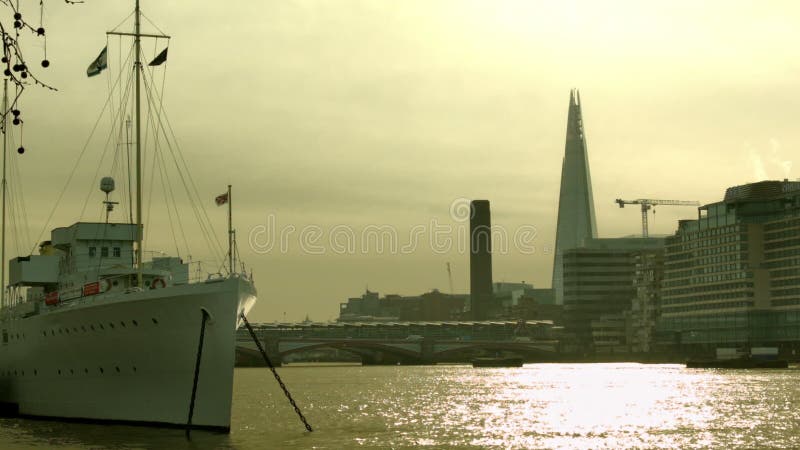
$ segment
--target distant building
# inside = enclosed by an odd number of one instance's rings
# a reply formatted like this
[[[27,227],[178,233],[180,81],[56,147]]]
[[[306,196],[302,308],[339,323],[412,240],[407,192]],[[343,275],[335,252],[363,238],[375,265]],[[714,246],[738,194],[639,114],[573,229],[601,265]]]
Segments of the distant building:
[[[492,299],[492,260],[491,237],[491,221],[490,204],[488,200],[473,200],[470,204],[470,307],[472,320],[483,320],[491,317]]]
[[[519,298],[517,304],[512,306],[507,317],[512,318],[526,320],[547,320],[552,321],[554,325],[562,325],[563,305],[556,305],[546,299],[545,300],[535,291],[549,291],[549,297],[552,298],[552,290],[548,289],[533,289],[524,296]]]
[[[605,238],[588,240],[583,247],[566,250],[563,255],[564,295],[563,323],[566,331],[572,338],[572,348],[567,350],[583,352],[625,351],[627,344],[626,320],[625,314],[632,309],[632,304],[637,295],[636,281],[637,275],[637,263],[644,254],[661,252],[664,244],[664,238]]]
[[[664,266],[661,313],[658,328],[660,341],[674,349],[693,353],[713,351],[715,346],[778,346],[785,354],[800,355],[800,183],[786,180],[752,183],[727,189],[723,200],[700,207],[698,219],[681,221],[675,234],[667,239]]]
[[[635,252],[634,257],[635,266],[634,283],[635,295],[632,301],[630,310],[625,313],[625,324],[626,330],[625,337],[628,350],[633,353],[647,353],[652,351],[656,335],[656,326],[661,310],[661,286],[664,270],[664,250],[654,251],[648,251]]]
[[[339,321],[382,321],[397,320],[397,317],[392,314],[397,312],[390,306],[391,300],[387,301],[386,299],[381,300],[378,293],[366,290],[364,294],[360,297],[349,298],[347,302],[340,304],[340,308]]]
[[[584,246],[588,240],[597,237],[597,231],[585,133],[583,123],[580,96],[577,90],[571,90],[570,95],[564,156],[562,164],[561,181],[559,198],[552,284],[555,304],[564,304],[564,289],[563,256],[565,251]]]
[[[366,291],[361,297],[350,298],[346,303],[341,303],[338,321],[343,322],[381,322],[404,321],[445,321],[460,320],[464,318],[464,312],[469,295],[458,295],[444,294],[437,290],[432,291],[418,296],[404,296],[389,294],[381,298],[377,292]]]

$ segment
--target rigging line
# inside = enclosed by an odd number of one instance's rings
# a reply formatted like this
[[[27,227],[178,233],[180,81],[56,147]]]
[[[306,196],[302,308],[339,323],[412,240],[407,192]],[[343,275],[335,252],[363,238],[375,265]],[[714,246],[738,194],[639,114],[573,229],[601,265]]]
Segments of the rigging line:
[[[146,102],[147,110],[146,136],[150,135],[151,126],[153,130],[153,150],[147,154],[152,158],[151,170],[145,176],[149,175],[148,211],[147,212],[146,226],[149,226],[152,217],[153,193],[156,188],[155,179],[156,181],[156,174],[155,167],[161,153],[160,148],[160,142],[158,138],[158,125],[155,118],[153,105],[151,99],[152,84],[148,84],[147,79],[147,71],[142,70],[144,85],[144,90],[147,96]],[[162,177],[162,189],[164,189],[163,176]],[[159,175],[161,175],[161,167],[159,167]],[[146,167],[147,161],[144,162]]]
[[[167,176],[169,190],[176,213],[178,224],[187,254],[191,253],[185,231],[181,219],[180,215],[178,212],[178,204],[174,192],[172,188],[172,184]],[[158,95],[158,108],[157,115],[160,124],[161,122],[160,118],[164,110],[164,98],[166,74],[168,65],[164,65],[161,87],[160,91],[156,91]],[[151,79],[154,80],[155,67],[154,66],[150,72]],[[154,43],[154,54],[157,52],[157,48]],[[149,23],[158,29],[152,22]],[[162,164],[164,163],[162,153]],[[163,167],[166,173],[166,166]],[[169,39],[167,39],[168,44],[169,46]],[[160,32],[164,35],[163,31]],[[176,247],[177,245],[177,239],[176,241]],[[157,43],[158,39],[155,40]]]
[[[11,195],[7,195],[7,207],[9,212],[7,219],[10,223],[10,232],[14,235],[13,244],[15,252],[19,255],[19,238],[17,214],[15,191],[13,184],[7,182],[6,187],[6,192]]]
[[[202,232],[204,238],[209,249],[214,253],[216,258],[220,258],[218,251],[213,245],[213,241],[209,239],[208,225],[204,223],[202,217],[192,196],[185,179],[184,171],[182,171],[180,166],[177,162],[169,137],[166,133],[165,129],[162,124],[161,129],[164,135],[167,146],[171,153],[173,160],[176,164],[177,170],[185,189],[192,208]],[[155,103],[152,96],[153,89],[147,89],[148,96],[148,102]],[[161,119],[162,113],[158,113],[158,117],[159,123],[163,123]],[[161,96],[161,108],[159,109],[163,110],[163,96]],[[149,82],[146,78],[144,82]]]
[[[20,220],[21,215],[17,187],[17,181],[14,176],[13,167],[13,163],[12,161],[10,176],[10,183],[7,182],[6,188],[9,195],[8,198],[8,206],[10,210],[9,218],[11,222],[11,230],[14,235],[13,243],[16,254],[20,254],[21,237],[20,228],[21,227]],[[13,161],[15,158],[8,158]],[[13,142],[13,132],[11,136]]]
[[[172,213],[168,197],[168,189],[163,189],[164,199],[167,211],[170,226],[170,230],[172,234],[175,245],[177,255],[180,259],[180,249],[179,249],[177,237],[175,233],[174,224],[172,218]],[[161,152],[157,153],[161,164],[159,164],[159,172],[161,179],[162,189],[166,184],[164,173],[165,169],[164,165],[163,156]],[[177,207],[175,210],[176,216],[178,215]]]
[[[12,176],[16,179],[15,184],[18,191],[19,204],[21,207],[21,216],[24,235],[19,236],[22,240],[23,236],[26,242],[31,242],[30,225],[28,219],[27,211],[24,199],[23,182],[24,178],[22,177],[18,159],[13,157],[9,158],[11,161]],[[13,142],[13,128],[11,134]]]
[[[151,97],[152,85],[147,83],[147,71],[142,69],[142,79],[144,83],[144,91],[146,94],[147,120],[145,129],[146,131],[145,135],[149,137],[151,126],[153,129],[153,149],[145,155],[152,157],[151,170],[144,174],[146,178],[149,174],[149,183],[146,183],[149,189],[148,195],[148,206],[145,227],[149,227],[152,217],[153,193],[156,189],[156,173],[155,169],[160,153],[160,143],[158,137],[157,125],[153,111],[153,107]],[[147,239],[148,233],[142,247],[146,247]],[[162,170],[159,166],[159,176]],[[145,158],[145,167],[147,164],[147,159]],[[163,182],[162,176],[162,189],[164,189]]]
[[[107,153],[110,146],[109,143],[111,142],[113,135],[112,131],[108,136],[105,144],[103,148],[103,152],[92,179],[92,185],[89,190],[79,217],[79,221],[84,215],[91,195],[94,191],[94,186],[98,178],[99,173],[101,169]],[[116,111],[114,115],[112,123],[116,121],[116,117],[121,114],[121,111]],[[126,100],[127,102],[127,95]]]
[[[183,171],[175,155],[175,150],[172,146],[169,137],[166,133],[166,130],[162,123],[161,129],[164,134],[165,141],[175,164],[180,178],[186,191],[191,206],[197,220],[206,243],[213,254],[214,258],[218,258],[218,260],[222,260],[221,247],[217,239],[217,247],[214,247],[214,242],[212,238],[213,234],[208,231],[209,223],[203,222],[203,217],[200,213],[201,209],[199,208],[196,200],[192,197],[192,193],[186,180],[187,175],[192,182],[191,175],[187,170]],[[148,101],[152,101],[151,93],[152,89],[146,89],[148,96]],[[169,124],[168,119],[165,113],[164,116]],[[161,115],[157,118],[161,121]],[[146,76],[145,83],[147,83]]]
[[[148,141],[150,138],[150,128],[149,126],[152,115],[152,106],[148,104],[147,114],[148,120],[145,125],[144,130],[145,132],[141,148],[145,150],[144,161],[143,167],[147,167],[147,157],[150,156],[147,152],[148,146]],[[143,78],[145,78],[146,71],[143,66],[140,65],[139,71],[140,70]],[[140,61],[147,61],[143,53],[140,48]],[[154,146],[158,144],[157,134],[154,130]],[[152,183],[153,176],[151,176],[151,181]],[[144,89],[148,89],[146,85]]]
[[[126,177],[127,186],[126,186],[128,202],[127,203],[129,223],[133,224],[133,201],[131,168],[130,135],[130,114],[126,121],[126,139],[125,143],[126,165],[127,170]]]
[[[117,179],[117,178],[124,179],[125,174],[124,163],[121,162],[122,158],[126,155],[125,151],[121,149],[121,145],[127,145],[122,142],[122,137],[120,136],[115,148],[115,154],[111,170],[111,176]],[[124,206],[125,202],[123,200],[127,197],[126,183],[122,183],[120,188],[121,195],[119,204]],[[127,213],[127,210],[123,211]]]
[[[117,109],[115,105],[114,105],[112,85],[112,78],[111,71],[106,71],[107,73],[106,77],[107,83],[107,89],[111,98],[111,103],[110,107],[112,111]],[[114,119],[110,117],[112,130],[116,129],[115,126]],[[106,36],[106,50],[109,45],[109,39],[107,34]]]
[[[218,236],[214,230],[213,224],[210,220],[195,183],[176,138],[167,114],[163,114],[170,132],[172,139],[166,134],[166,127],[162,126],[165,140],[171,153],[174,151],[170,142],[174,142],[180,159],[183,163],[183,169],[179,164],[173,153],[173,157],[190,201],[191,206],[198,208],[198,211],[203,213],[198,218],[198,222],[204,233],[208,233],[211,243],[209,247],[212,251],[217,253],[216,257],[223,259],[224,252]],[[192,195],[192,191],[184,180],[184,174],[185,173],[194,189],[194,198]],[[161,121],[162,114],[159,114],[159,121]],[[202,221],[205,217],[205,222]]]
[[[160,168],[162,171],[162,186],[166,187],[164,192],[165,196],[165,202],[169,214],[170,208],[170,199],[175,212],[175,216],[178,224],[178,228],[182,236],[187,254],[191,253],[190,251],[180,216],[178,205],[167,171],[167,167],[163,156],[163,152],[159,152],[160,164]],[[172,231],[178,256],[180,257],[180,252],[178,239],[173,228]],[[170,222],[171,228],[172,226],[172,222]]]
[[[15,200],[17,209],[18,219],[20,223],[21,231],[18,235],[20,246],[24,249],[31,240],[24,199],[21,173],[19,169],[19,163],[16,158],[11,158],[11,169]]]
[[[191,197],[189,197],[190,205],[192,208],[199,225],[201,229],[201,233],[209,248],[213,254],[215,250],[202,221],[202,218],[197,210],[196,206],[192,201]],[[148,106],[155,102],[152,96],[153,89],[149,87],[153,84],[148,82],[153,80],[148,78],[144,76],[144,82],[146,87],[145,91],[147,94]],[[175,159],[172,148],[169,141],[168,136],[164,132],[167,148],[169,149],[174,161]],[[159,123],[162,123],[161,118],[161,114],[156,115]],[[183,174],[178,166],[178,173],[181,178],[183,178]],[[187,196],[188,194],[188,188],[184,182],[184,188],[187,189]],[[214,257],[216,258],[219,256],[215,254]],[[163,133],[163,125],[161,129]],[[187,252],[188,250],[188,242],[187,244]],[[184,237],[185,239],[185,232]]]
[[[170,121],[168,116],[165,114],[165,122],[176,145],[176,151],[183,165],[183,171],[177,160],[175,162],[178,167],[179,173],[183,173],[185,170],[191,186],[185,186],[191,199],[192,192],[194,195],[193,203],[195,200],[198,204],[198,208],[202,213],[206,221],[206,225],[208,228],[213,241],[216,245],[216,250],[223,260],[225,252],[219,240],[219,235],[214,231],[213,222],[210,221],[208,214],[202,201],[198,190],[179,145]],[[193,188],[193,191],[189,190],[189,187]]]
[[[143,13],[140,10],[140,15],[152,26],[160,33],[163,35],[167,34],[163,31]],[[168,40],[169,40],[169,38],[165,38]]]
[[[129,19],[135,14],[135,10],[134,10],[127,16],[116,26],[110,31],[115,31],[121,26]]]
[[[152,196],[155,189],[155,165],[156,159],[154,150],[154,155],[152,158],[152,164],[150,172],[150,186],[148,196],[148,200],[146,220],[144,225],[145,229],[149,229],[152,208]],[[142,246],[143,246],[143,252],[147,245],[149,233],[145,235]]]
[[[77,170],[83,157],[88,149],[89,143],[99,124],[103,114],[109,105],[110,100],[110,96],[108,96],[95,123],[68,177],[66,182],[61,190],[47,219],[44,224],[42,229],[36,240],[36,242],[40,241],[48,226],[69,185]],[[31,253],[32,254],[35,249],[35,243]],[[117,82],[119,82],[119,76]]]

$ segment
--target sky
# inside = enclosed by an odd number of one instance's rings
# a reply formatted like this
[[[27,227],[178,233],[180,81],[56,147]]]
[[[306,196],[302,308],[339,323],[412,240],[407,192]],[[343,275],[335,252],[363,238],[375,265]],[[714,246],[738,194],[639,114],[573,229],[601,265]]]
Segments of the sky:
[[[343,0],[283,0],[270,2],[142,1],[144,15],[170,37],[168,62],[154,71],[155,84],[164,88],[163,105],[219,241],[225,246],[226,210],[214,206],[213,199],[233,184],[234,219],[241,257],[254,275],[260,298],[251,315],[252,321],[336,319],[340,303],[368,290],[413,296],[435,288],[450,292],[446,263],[451,263],[454,292],[468,292],[468,252],[464,247],[464,206],[469,199],[490,199],[493,225],[498,226],[493,264],[494,280],[550,285],[560,175],[570,88],[580,89],[600,237],[628,236],[641,232],[640,212],[634,207],[620,209],[613,200],[643,198],[719,201],[727,187],[765,179],[799,178],[793,162],[800,135],[796,122],[800,108],[800,7],[793,2],[691,1],[650,1],[407,0],[402,2]],[[101,158],[111,120],[101,114],[124,44],[105,34],[133,11],[130,2],[89,0],[79,5],[45,1],[48,69],[38,67],[44,51],[41,40],[31,36],[23,44],[36,76],[59,91],[29,86],[22,98],[24,156],[12,152],[27,213],[14,237],[24,254],[52,228],[102,217],[97,177],[116,172],[109,157]],[[157,181],[146,229],[148,251],[176,253]],[[217,271],[199,228],[191,232],[192,206],[179,200],[190,245],[180,256],[206,262],[201,270]],[[650,219],[650,234],[672,234],[679,219],[697,216],[692,207],[658,207]],[[107,44],[110,68],[98,77],[86,78],[86,68]],[[143,53],[151,59],[166,45],[164,40],[143,42]],[[178,174],[167,175],[174,190],[182,188]],[[63,188],[76,161],[78,169],[67,189]],[[122,204],[114,214],[121,221],[127,216]],[[38,18],[38,9],[22,11]],[[144,32],[156,30],[145,20]],[[146,166],[145,180],[155,172]],[[119,30],[130,31],[129,20]]]

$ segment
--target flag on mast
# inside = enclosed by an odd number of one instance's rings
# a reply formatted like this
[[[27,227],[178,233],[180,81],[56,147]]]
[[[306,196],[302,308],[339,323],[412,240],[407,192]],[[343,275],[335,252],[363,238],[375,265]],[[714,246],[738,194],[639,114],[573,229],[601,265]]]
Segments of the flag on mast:
[[[215,198],[215,202],[217,206],[221,206],[225,204],[229,201],[228,193],[226,191],[226,193],[219,195]]]
[[[157,66],[163,64],[167,59],[167,54],[168,48],[166,48],[158,54],[148,65],[151,66]]]
[[[102,70],[107,68],[107,47],[104,47],[100,53],[94,61],[88,66],[87,71],[87,76],[90,77],[100,74]]]

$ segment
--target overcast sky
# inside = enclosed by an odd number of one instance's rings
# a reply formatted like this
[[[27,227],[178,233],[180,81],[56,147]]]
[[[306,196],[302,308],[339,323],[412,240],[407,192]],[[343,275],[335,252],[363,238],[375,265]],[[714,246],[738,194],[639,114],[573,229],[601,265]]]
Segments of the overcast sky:
[[[419,294],[434,288],[449,292],[445,262],[451,262],[455,292],[468,292],[468,254],[459,247],[459,199],[490,199],[493,224],[502,226],[511,241],[508,250],[494,256],[494,281],[527,281],[544,288],[550,285],[559,183],[570,88],[580,88],[600,236],[615,237],[640,233],[640,216],[637,208],[618,209],[613,199],[642,197],[712,202],[721,199],[726,187],[764,179],[799,178],[793,162],[799,144],[800,9],[795,2],[679,1],[654,2],[489,0],[321,1],[282,0],[270,2],[142,1],[143,13],[171,38],[168,63],[154,74],[165,87],[164,106],[220,240],[225,241],[225,211],[212,203],[232,183],[241,255],[253,270],[260,298],[252,314],[255,321],[336,318],[339,303],[368,289],[382,293]],[[17,156],[32,240],[37,238],[106,100],[120,45],[116,38],[108,38],[110,70],[87,79],[85,69],[107,43],[105,34],[133,10],[128,1],[90,1],[76,5],[45,1],[49,69],[36,69],[38,77],[58,88],[58,93],[32,87],[22,97],[25,155]],[[108,119],[101,121],[97,135],[47,229],[77,221],[89,192],[98,192],[93,179],[108,131]],[[147,248],[175,253],[164,210],[154,203]],[[651,220],[651,234],[673,233],[678,219],[697,215],[691,207],[662,207]],[[396,233],[399,248],[379,250],[362,236],[371,225]],[[192,259],[201,261],[210,255],[199,234],[190,234]],[[27,40],[28,65],[37,66],[43,51],[40,40]],[[269,246],[269,228],[288,233],[284,249]],[[100,196],[92,194],[83,220],[98,220]],[[152,58],[166,43],[145,41],[144,53]],[[431,241],[435,230],[452,241],[452,249]],[[528,233],[523,250],[512,241],[520,232]],[[110,173],[110,159],[106,159],[99,175]],[[189,206],[183,220],[190,223],[193,215]]]

